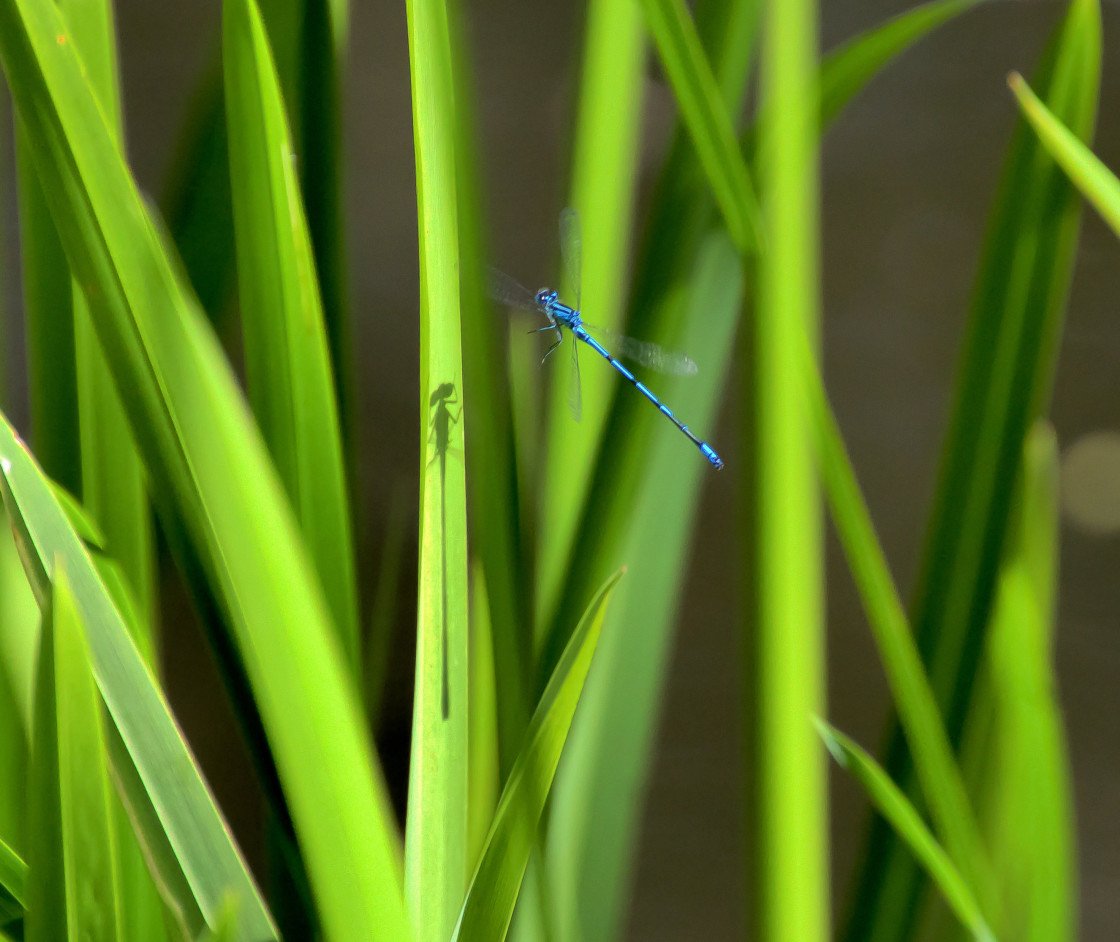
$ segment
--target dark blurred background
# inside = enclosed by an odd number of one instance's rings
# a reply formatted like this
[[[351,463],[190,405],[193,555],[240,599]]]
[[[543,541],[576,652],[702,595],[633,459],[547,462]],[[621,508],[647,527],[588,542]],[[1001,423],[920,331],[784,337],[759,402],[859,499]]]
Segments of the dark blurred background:
[[[1015,115],[1005,76],[1013,69],[1029,75],[1065,4],[1048,0],[994,0],[936,32],[882,74],[830,130],[823,148],[825,357],[829,390],[896,578],[906,592],[913,581],[971,284],[993,189]],[[1091,211],[1086,212],[1052,413],[1063,453],[1063,547],[1057,661],[1072,758],[1077,811],[1083,939],[1113,939],[1120,922],[1120,683],[1120,310],[1120,244]],[[391,502],[405,502],[414,521],[419,366],[416,210],[404,3],[354,3],[345,101],[346,188],[357,387],[359,493],[355,497],[365,593],[374,579]],[[738,939],[744,929],[736,623],[732,613],[738,572],[729,516],[733,477],[710,475],[698,527],[707,535],[695,546],[644,825],[628,934],[633,940]],[[476,0],[466,5],[480,100],[483,166],[494,247],[505,266],[531,280],[551,275],[557,211],[565,201],[582,4]],[[180,4],[117,0],[118,28],[130,158],[143,188],[163,192],[192,89],[217,56],[218,0]],[[165,663],[174,707],[251,859],[261,861],[262,820],[252,798],[250,771],[211,663],[173,579],[165,579],[163,604],[170,622],[187,626],[167,637]],[[831,721],[872,749],[880,742],[887,709],[886,681],[835,542],[829,545],[829,708]],[[386,762],[404,772],[408,735],[415,578],[402,578],[393,685],[380,739]],[[832,771],[835,908],[839,917],[867,812],[856,785]],[[1120,169],[1120,80],[1117,69],[1120,5],[1104,0],[1104,81],[1095,151],[1114,170]],[[674,121],[673,97],[652,64],[648,73],[640,194],[647,194]],[[834,0],[822,5],[824,50],[912,6],[903,0]],[[3,285],[9,396],[26,431],[18,283]],[[731,382],[720,425],[708,437],[724,451],[735,435],[735,382]],[[13,206],[10,137],[4,131],[4,206]],[[9,210],[3,236],[10,263],[17,249],[14,218]],[[403,556],[408,568],[416,558],[412,536]]]

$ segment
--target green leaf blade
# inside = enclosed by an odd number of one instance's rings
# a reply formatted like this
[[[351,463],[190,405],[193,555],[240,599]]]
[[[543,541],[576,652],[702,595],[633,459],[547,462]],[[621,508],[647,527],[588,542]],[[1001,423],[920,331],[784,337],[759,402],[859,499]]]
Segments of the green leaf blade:
[[[99,942],[121,940],[121,903],[110,786],[100,700],[94,680],[81,617],[63,565],[55,564],[49,609],[45,615],[39,663],[35,730],[29,798],[32,835],[27,932],[29,942],[79,937]]]
[[[611,594],[623,574],[621,570],[608,579],[590,603],[559,662],[527,728],[524,744],[505,784],[483,852],[452,937],[453,942],[480,942],[505,938],[521,882],[536,837],[537,827],[600,634]]]
[[[15,526],[23,559],[34,591],[44,605],[50,595],[53,560],[62,559],[82,620],[87,625],[93,670],[111,722],[109,746],[116,776],[121,780],[122,797],[148,849],[150,861],[188,928],[197,933],[229,892],[240,899],[241,938],[270,938],[276,930],[236,845],[162,697],[84,547],[33,461],[5,420],[0,423],[0,480],[5,504]]]
[[[420,543],[414,707],[405,849],[405,891],[420,942],[444,942],[451,934],[467,883],[468,825],[468,572],[464,430],[469,415],[463,381],[461,334],[460,245],[457,186],[458,150],[453,57],[448,12],[442,0],[410,0],[407,7],[420,241]]]
[[[766,104],[759,136],[758,177],[766,244],[760,257],[748,400],[753,411],[753,466],[739,477],[753,517],[744,528],[743,541],[751,548],[752,656],[758,682],[753,720],[758,754],[754,790],[758,865],[754,897],[758,902],[759,939],[822,942],[829,933],[827,791],[827,769],[811,723],[824,704],[823,539],[810,427],[801,400],[804,380],[795,366],[807,340],[815,352],[819,330],[819,189],[817,116],[819,111],[816,53],[816,4],[809,0],[769,4],[765,20],[760,92]]]
[[[292,157],[294,153],[276,71],[256,0],[239,0],[223,5],[223,63],[239,281],[250,400],[290,498],[323,586],[349,666],[357,678],[359,639],[355,574],[339,419],[313,253]]]
[[[1010,77],[1009,82],[1023,113],[1051,155],[1115,233],[1120,237],[1120,180],[1092,153],[1081,139],[1062,124],[1032,91],[1023,78],[1016,73]]]
[[[818,720],[818,732],[838,763],[852,774],[867,792],[870,799],[892,826],[937,884],[943,896],[960,920],[978,942],[995,942],[995,937],[985,921],[973,892],[948,855],[937,843],[913,805],[870,756],[854,742],[827,723]]]

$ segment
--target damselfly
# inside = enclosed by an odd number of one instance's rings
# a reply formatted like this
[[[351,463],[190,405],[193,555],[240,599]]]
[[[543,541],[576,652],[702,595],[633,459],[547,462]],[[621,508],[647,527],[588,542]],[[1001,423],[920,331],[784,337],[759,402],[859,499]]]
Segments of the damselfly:
[[[717,470],[724,464],[712,447],[692,433],[656,395],[641,382],[592,335],[582,321],[580,309],[581,239],[578,214],[571,208],[560,213],[559,227],[561,252],[570,287],[575,291],[576,303],[574,308],[560,301],[558,291],[545,287],[534,293],[500,271],[490,268],[490,292],[494,300],[512,307],[544,314],[549,323],[538,331],[555,331],[556,339],[545,354],[544,360],[563,342],[563,328],[597,352],[643,395],[690,440]],[[697,372],[696,364],[684,354],[667,351],[655,344],[617,335],[605,329],[592,328],[623,357],[651,370],[672,375],[691,375]],[[578,357],[578,344],[572,344],[573,377],[569,405],[577,421],[581,411]]]

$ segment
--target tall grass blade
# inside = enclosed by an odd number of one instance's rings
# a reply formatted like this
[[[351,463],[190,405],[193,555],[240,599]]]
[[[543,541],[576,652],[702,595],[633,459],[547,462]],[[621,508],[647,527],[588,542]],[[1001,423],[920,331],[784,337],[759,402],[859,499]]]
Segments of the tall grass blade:
[[[1047,407],[1080,216],[1077,195],[1022,122],[1014,134],[993,214],[973,301],[913,610],[912,623],[951,741],[958,742],[968,707],[1006,535],[1012,488],[1027,427]],[[881,819],[873,826],[844,935],[850,941],[908,939],[918,911],[923,878],[888,826]],[[1097,0],[1073,0],[1040,68],[1037,83],[1049,105],[1079,136],[1088,137],[1093,125],[1099,84],[1100,54],[1100,12]],[[911,764],[897,727],[891,735],[885,764],[893,779],[913,797]]]
[[[469,501],[473,507],[486,509],[471,518],[473,551],[481,561],[485,577],[494,674],[500,771],[503,777],[511,768],[532,709],[533,682],[532,565],[523,532],[525,491],[518,480],[509,377],[502,365],[506,355],[504,318],[495,317],[484,280],[487,268],[479,194],[480,169],[475,132],[479,126],[470,72],[462,3],[451,0],[449,10],[453,59],[456,64],[457,176],[464,384],[470,395],[472,415],[467,431]],[[534,368],[537,364],[523,357],[524,368]]]
[[[867,792],[870,799],[938,886],[944,898],[977,942],[995,942],[995,937],[984,918],[973,891],[952,860],[929,831],[918,812],[902,792],[864,750],[829,724],[818,720],[818,730],[827,747],[839,765],[852,773]]]
[[[164,700],[84,546],[36,465],[5,420],[0,425],[0,484],[32,588],[43,604],[49,598],[55,560],[62,559],[83,624],[87,625],[92,667],[111,722],[109,749],[122,796],[148,851],[149,861],[183,921],[192,932],[199,931],[227,893],[240,900],[240,926],[244,938],[269,938],[275,934],[271,919],[224,821]]]
[[[878,647],[892,695],[914,761],[918,780],[937,832],[953,860],[981,900],[989,903],[992,877],[968,795],[900,599],[837,426],[806,345],[802,362],[820,469],[833,520]]]
[[[349,0],[265,0],[260,5],[275,63],[294,143],[293,153],[298,154],[298,171],[322,297],[327,336],[342,415],[347,417],[352,402],[349,327],[345,282],[344,201],[342,182],[341,79],[349,21]]]
[[[1120,237],[1120,180],[1089,149],[1084,142],[1059,121],[1031,90],[1021,76],[1013,73],[1009,82],[1024,115],[1053,159],[1059,164],[1073,183],[1115,233]]]
[[[460,330],[460,238],[458,229],[457,156],[454,71],[448,12],[442,0],[409,0],[407,6],[420,238],[420,443],[420,546],[415,688],[405,858],[407,897],[420,942],[443,942],[451,936],[467,884],[468,732],[468,575],[464,437],[466,417]]]
[[[796,368],[806,335],[815,349],[819,314],[819,224],[818,220],[816,10],[811,0],[769,3],[765,21],[760,93],[767,106],[759,137],[758,177],[766,246],[759,261],[753,360],[748,369],[753,381],[754,466],[740,477],[753,515],[753,531],[743,535],[752,545],[753,654],[757,685],[755,798],[757,919],[760,940],[824,940],[829,933],[827,791],[826,767],[811,722],[824,705],[823,541],[810,427],[802,400],[804,379]]]
[[[739,153],[734,130],[718,83],[707,62],[695,25],[683,0],[642,0],[647,24],[658,48],[659,58],[669,77],[684,123],[689,129],[697,158],[704,170],[733,242],[742,254],[755,250],[760,240],[761,221],[759,209],[747,168]]]
[[[485,846],[452,937],[453,942],[488,942],[505,938],[529,856],[536,842],[537,827],[599,637],[612,592],[622,575],[621,570],[608,579],[590,603],[545,690],[526,731],[525,741],[504,786]]]
[[[48,605],[44,612],[36,692],[36,714],[28,797],[31,838],[30,842],[26,942],[52,942],[59,939],[79,938],[108,942],[123,939],[120,888],[115,849],[113,812],[100,700],[94,679],[80,609],[70,587],[64,564],[55,561]]]
[[[223,63],[225,71],[225,95],[242,320],[249,396],[271,454],[289,496],[323,586],[347,662],[357,680],[360,662],[355,568],[338,411],[311,242],[292,158],[293,147],[265,29],[255,0],[236,0],[223,5]]]
[[[194,299],[185,293],[89,90],[63,24],[52,5],[6,0],[0,4],[0,55],[35,151],[36,165],[72,267],[85,288],[96,327],[160,501],[183,516],[191,546],[222,605],[253,690],[307,866],[325,932],[380,937],[407,933],[398,872],[395,829],[351,677],[346,671],[315,575],[308,563],[285,498],[234,379]]]
[[[591,0],[587,10],[572,162],[570,203],[581,215],[584,248],[582,306],[590,321],[612,330],[619,326],[623,312],[625,269],[631,234],[643,93],[644,41],[640,9],[632,0]],[[572,598],[566,578],[596,458],[602,442],[611,391],[617,388],[617,375],[603,364],[588,364],[581,377],[583,408],[582,421],[573,423],[568,406],[572,375],[566,364],[550,364],[551,395],[548,412],[548,432],[540,490],[536,622],[538,646],[545,645],[544,659],[538,663],[536,690],[541,689],[580,614],[583,602],[607,574],[602,570]],[[550,636],[552,620],[564,618],[562,637]],[[576,286],[558,284],[557,289],[570,295]]]

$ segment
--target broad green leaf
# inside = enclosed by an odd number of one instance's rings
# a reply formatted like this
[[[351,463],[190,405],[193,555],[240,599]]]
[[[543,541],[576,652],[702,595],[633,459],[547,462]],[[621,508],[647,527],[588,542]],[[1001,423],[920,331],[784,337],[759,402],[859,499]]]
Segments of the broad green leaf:
[[[1077,939],[1076,855],[1069,759],[1058,696],[1053,658],[1058,554],[1057,445],[1053,430],[1040,422],[1031,432],[1024,447],[1024,463],[1011,540],[1001,573],[987,651],[987,665],[991,688],[989,785],[985,805],[988,829],[999,876],[1000,934],[1004,938],[1044,942]]]
[[[821,942],[829,936],[827,770],[811,724],[824,705],[824,658],[823,537],[811,429],[802,398],[806,379],[796,367],[807,336],[815,352],[819,330],[819,222],[817,13],[813,0],[785,0],[769,5],[765,16],[760,73],[760,97],[768,104],[759,131],[757,178],[763,218],[764,247],[758,262],[754,318],[745,373],[749,409],[751,465],[739,473],[739,485],[751,509],[740,539],[750,547],[748,637],[757,685],[752,721],[756,761],[752,793],[757,859],[765,861],[754,873],[759,939]]]
[[[105,942],[122,939],[120,886],[115,841],[116,834],[100,700],[91,667],[90,654],[80,608],[73,595],[64,565],[55,559],[49,604],[45,609],[38,670],[32,765],[29,786],[30,849],[26,935],[28,942],[46,942],[74,938]]]
[[[580,213],[583,242],[581,305],[591,322],[613,330],[620,326],[625,298],[625,280],[638,173],[640,126],[644,96],[645,46],[640,7],[631,0],[592,0],[587,7],[572,158],[569,204]],[[582,611],[582,605],[607,574],[601,570],[572,599],[565,581],[584,505],[590,494],[591,474],[602,440],[612,392],[620,383],[616,372],[585,354],[580,379],[583,408],[580,422],[573,421],[569,407],[573,376],[566,349],[542,368],[535,361],[541,356],[539,342],[513,365],[516,371],[546,372],[551,391],[539,490],[526,492],[537,499],[537,563],[535,628],[537,646],[546,645],[544,661],[533,680],[530,697],[540,689]],[[567,285],[567,274],[560,271],[558,251],[553,253],[558,263],[554,272],[524,275],[547,282],[554,277],[557,289],[571,298],[578,286]],[[564,637],[548,638],[551,620],[564,617]],[[521,343],[511,353],[524,353]]]
[[[1023,113],[1052,157],[1059,164],[1082,194],[1094,207],[1116,234],[1120,237],[1120,181],[1089,149],[1084,142],[1059,121],[1031,90],[1025,81],[1016,72],[1009,80]]]
[[[505,938],[528,860],[536,841],[537,828],[598,640],[611,594],[623,573],[618,571],[598,590],[573,634],[543,694],[526,731],[524,744],[508,776],[477,868],[452,937],[453,942],[491,942]]]
[[[994,593],[1023,439],[1029,426],[1048,406],[1081,214],[1078,195],[1024,122],[1019,122],[1009,150],[980,265],[959,367],[952,410],[910,619],[951,741],[958,743],[968,710]],[[849,942],[905,938],[918,915],[923,877],[885,822],[873,824],[843,938]],[[1098,0],[1073,0],[1041,64],[1036,84],[1053,112],[1079,136],[1087,138],[1093,126],[1099,87],[1101,30]],[[885,768],[914,801],[912,766],[901,734],[895,724],[886,752]]]
[[[73,270],[82,283],[95,324],[159,500],[168,516],[181,515],[193,550],[223,610],[253,689],[327,934],[398,937],[408,933],[396,860],[396,834],[384,785],[375,761],[352,679],[346,670],[315,574],[309,564],[284,495],[231,372],[194,299],[187,295],[83,78],[80,63],[54,6],[21,0],[0,0],[0,55],[35,152],[36,166]]]
[[[460,245],[456,180],[457,156],[454,70],[448,12],[442,0],[408,0],[407,8],[420,242],[420,541],[415,683],[405,855],[405,889],[420,942],[444,942],[451,934],[467,883],[468,732],[468,574],[464,429],[467,418],[462,377],[460,318]]]
[[[278,80],[256,0],[237,0],[223,4],[223,63],[225,71],[225,96],[246,371],[250,401],[297,516],[324,589],[341,645],[356,679],[359,671],[359,636],[354,562],[338,411],[311,243],[304,214]]]
[[[5,924],[22,915],[26,902],[26,890],[28,878],[27,865],[8,844],[0,839],[0,925]]]
[[[825,722],[817,720],[818,730],[825,744],[839,765],[849,771],[864,788],[869,798],[936,883],[946,901],[978,942],[995,942],[995,938],[984,919],[973,892],[948,855],[939,845],[924,823],[920,815],[904,794],[866,752],[850,739]]]
[[[266,908],[161,693],[81,541],[31,457],[5,421],[0,423],[0,483],[33,589],[41,600],[49,598],[55,559],[62,559],[82,621],[87,627],[92,668],[111,723],[109,751],[123,799],[148,852],[149,861],[184,924],[196,933],[214,915],[229,892],[241,899],[241,939],[265,939],[276,935]]]

